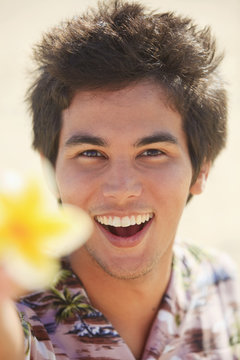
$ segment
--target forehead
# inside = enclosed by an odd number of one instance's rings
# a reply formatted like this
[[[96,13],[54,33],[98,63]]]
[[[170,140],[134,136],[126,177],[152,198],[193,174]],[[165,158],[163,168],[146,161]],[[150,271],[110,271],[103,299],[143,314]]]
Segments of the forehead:
[[[69,107],[63,111],[62,116],[63,122],[60,138],[72,135],[76,132],[80,131],[85,131],[96,134],[105,132],[106,134],[113,133],[119,136],[124,133],[129,136],[133,136],[138,132],[150,132],[154,131],[159,127],[162,131],[165,127],[169,128],[179,126],[181,127],[181,116],[171,105],[166,93],[161,86],[152,82],[141,82],[137,84],[133,84],[118,90],[110,90],[100,89],[92,91],[82,91],[76,92]]]

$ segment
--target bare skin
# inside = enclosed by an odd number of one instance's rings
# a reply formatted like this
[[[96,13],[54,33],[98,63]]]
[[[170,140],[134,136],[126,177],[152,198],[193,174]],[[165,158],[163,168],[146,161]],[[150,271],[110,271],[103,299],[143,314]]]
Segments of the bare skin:
[[[178,224],[189,194],[198,194],[202,192],[209,168],[208,164],[203,167],[195,183],[192,185],[192,168],[180,114],[170,108],[162,88],[155,84],[143,82],[115,92],[100,90],[93,92],[80,92],[76,94],[69,108],[63,111],[63,125],[61,130],[56,168],[56,179],[61,200],[83,208],[92,218],[94,226],[93,234],[83,247],[71,255],[71,263],[74,270],[84,284],[92,302],[110,321],[125,341],[135,358],[140,359],[152,323],[169,281],[172,257],[172,249]],[[10,300],[22,294],[22,290],[10,282],[6,275],[0,271],[1,296],[0,300],[0,339],[4,339],[4,345],[0,350],[0,360],[23,360],[23,334],[18,317]],[[110,217],[121,223],[126,217],[135,223],[124,226],[134,226],[127,235],[123,225],[111,232],[108,222],[106,228],[100,224],[102,220],[109,222]],[[143,224],[139,229],[138,216]]]
[[[192,185],[192,168],[180,114],[170,108],[163,90],[154,83],[143,82],[115,92],[101,90],[76,93],[69,108],[63,111],[63,123],[60,137],[58,158],[56,164],[56,178],[61,200],[83,208],[92,218],[94,226],[93,234],[84,247],[71,256],[72,267],[83,283],[93,304],[107,317],[124,340],[136,359],[140,359],[152,323],[169,281],[172,256],[172,248],[179,220],[186,203],[189,193],[196,194],[200,193],[207,175],[208,167],[202,169],[196,182]],[[143,229],[132,235],[124,235],[124,229],[116,228],[112,234],[110,227],[100,225],[103,220],[108,226],[108,219],[113,218],[118,222],[126,218],[136,218],[143,215],[150,215],[151,219]]]
[[[166,264],[163,258],[162,266],[164,269],[163,275],[160,280],[158,275],[147,274],[142,278],[131,280],[122,280],[111,277],[107,274],[97,265],[93,259],[89,259],[83,251],[72,254],[71,259],[72,267],[81,279],[85,287],[92,304],[104,314],[127,344],[136,359],[140,360],[146,340],[153,321],[159,308],[162,297],[168,284],[170,273],[170,262],[166,258]]]
[[[21,294],[23,294],[23,290],[9,278],[2,268],[0,268],[0,282],[1,286],[0,297],[0,337],[1,341],[0,352],[0,360],[24,360],[24,345],[23,330],[20,323],[19,318],[14,303],[11,299],[15,298]]]

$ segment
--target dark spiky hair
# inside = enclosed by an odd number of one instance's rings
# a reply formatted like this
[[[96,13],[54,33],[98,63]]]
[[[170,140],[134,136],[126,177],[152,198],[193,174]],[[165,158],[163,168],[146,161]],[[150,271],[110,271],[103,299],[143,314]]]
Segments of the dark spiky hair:
[[[99,4],[97,8],[89,10],[81,16],[77,16],[60,24],[44,35],[42,41],[34,48],[34,54],[38,67],[38,75],[28,94],[28,99],[33,117],[33,129],[34,135],[33,146],[50,160],[54,165],[57,157],[59,136],[61,128],[61,111],[69,106],[76,91],[96,89],[108,89],[112,90],[122,88],[132,83],[148,79],[158,83],[164,88],[173,107],[182,115],[184,131],[187,137],[188,147],[193,169],[193,180],[195,179],[204,161],[213,161],[225,144],[226,136],[226,93],[221,79],[218,73],[218,66],[223,56],[216,55],[215,41],[212,37],[209,28],[199,29],[191,19],[179,16],[171,12],[167,13],[149,12],[141,3],[121,1],[116,0]]]

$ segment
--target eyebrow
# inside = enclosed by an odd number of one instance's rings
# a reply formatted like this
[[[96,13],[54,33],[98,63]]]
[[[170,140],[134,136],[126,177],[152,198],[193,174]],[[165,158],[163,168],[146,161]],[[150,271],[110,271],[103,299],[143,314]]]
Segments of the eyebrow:
[[[69,147],[77,145],[85,144],[89,144],[99,146],[106,146],[107,144],[107,142],[100,137],[90,135],[82,134],[78,134],[71,136],[65,143],[65,147]]]
[[[169,143],[177,145],[178,141],[176,137],[171,134],[167,132],[159,132],[142,138],[136,141],[136,142],[133,147],[138,147],[161,142]],[[86,134],[78,134],[71,136],[65,143],[65,147],[69,147],[77,145],[85,144],[89,144],[99,146],[107,146],[108,144],[103,138]]]
[[[134,145],[136,147],[138,147],[151,144],[154,143],[164,142],[173,144],[178,145],[178,141],[176,137],[171,134],[167,132],[158,132],[160,133],[155,133],[149,136],[144,137],[138,140],[137,141]]]

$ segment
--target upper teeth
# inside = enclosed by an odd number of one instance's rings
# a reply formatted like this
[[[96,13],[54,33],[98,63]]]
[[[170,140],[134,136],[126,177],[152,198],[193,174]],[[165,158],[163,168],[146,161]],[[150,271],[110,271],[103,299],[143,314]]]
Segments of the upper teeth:
[[[131,225],[139,225],[147,221],[153,217],[153,213],[149,213],[145,214],[120,217],[114,216],[96,216],[96,220],[100,223],[104,225],[108,225],[118,227],[127,227]]]

